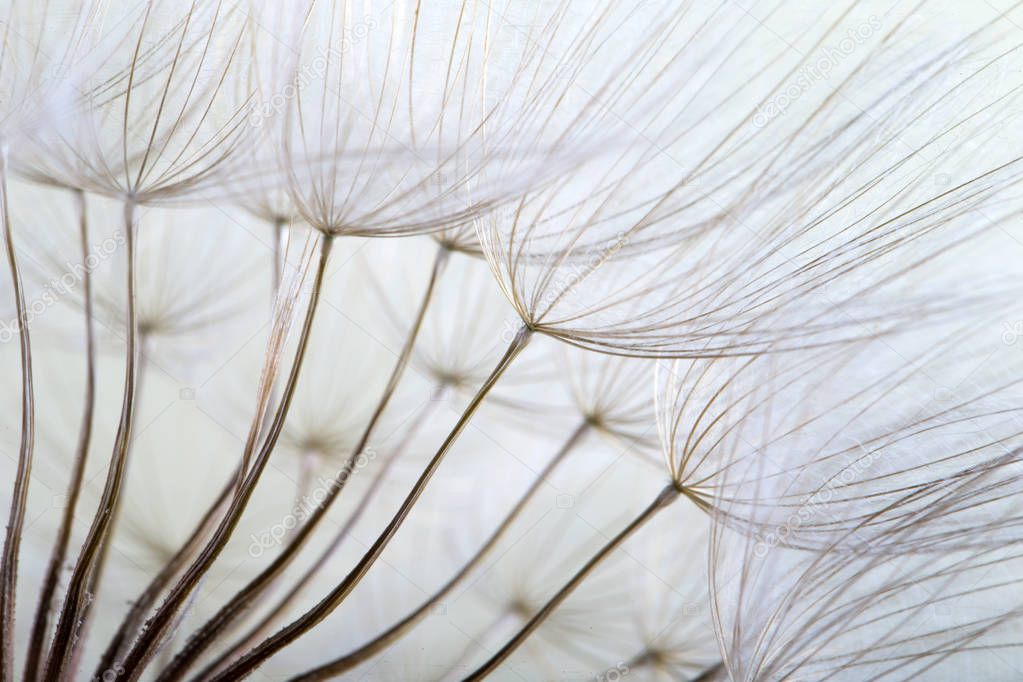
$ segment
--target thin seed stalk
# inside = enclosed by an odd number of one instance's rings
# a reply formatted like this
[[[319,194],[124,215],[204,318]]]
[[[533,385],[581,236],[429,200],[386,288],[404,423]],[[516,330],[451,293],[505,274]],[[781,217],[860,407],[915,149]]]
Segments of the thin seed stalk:
[[[95,402],[95,364],[96,358],[91,275],[91,269],[84,266],[82,277],[85,323],[86,370],[84,403],[76,452],[66,494],[67,500],[58,529],[40,592],[23,674],[24,679],[32,681],[37,677],[49,622],[49,614],[67,552],[74,520],[74,514],[81,491],[91,440]],[[85,266],[89,253],[89,241],[86,199],[84,192],[77,190],[75,194],[78,209],[81,256]]]
[[[303,635],[332,613],[357,586],[375,563],[393,538],[422,494],[433,475],[493,387],[527,345],[533,334],[532,329],[523,326],[514,337],[505,353],[471,401],[423,471],[404,501],[382,532],[347,576],[317,604],[291,623],[267,639],[213,678],[217,682],[240,679],[251,673],[270,657]]]
[[[468,576],[489,554],[518,518],[553,472],[577,446],[591,427],[589,420],[584,420],[574,431],[484,543],[444,585],[418,607],[381,634],[350,653],[296,677],[295,681],[309,682],[328,679],[351,670],[385,650],[418,624],[440,602]]]
[[[289,236],[284,219],[275,217],[272,222],[273,235],[272,289],[270,303],[271,315],[276,305],[283,279],[285,263],[284,259]],[[268,432],[271,427],[272,411],[265,411],[262,427]],[[244,471],[244,466],[239,471],[239,476],[237,480],[240,485]],[[271,396],[275,392],[271,390]]]
[[[489,624],[484,626],[471,637],[470,641],[466,642],[459,654],[451,662],[446,665],[446,670],[436,678],[442,680],[453,680],[464,671],[471,669],[470,663],[475,656],[477,650],[486,646],[485,642],[493,639],[497,634],[522,621],[522,614],[507,607],[494,617]]]
[[[623,529],[593,555],[579,571],[560,588],[522,628],[519,632],[488,660],[475,671],[465,678],[464,682],[475,682],[483,679],[494,671],[524,643],[531,635],[592,572],[611,554],[622,544],[662,510],[668,507],[680,496],[675,484],[669,484],[658,495],[656,499]]]
[[[138,328],[136,296],[136,205],[130,200],[125,202],[124,219],[126,232],[127,266],[126,285],[127,307],[126,365],[121,414],[106,482],[97,510],[71,576],[44,673],[44,679],[54,682],[64,677],[74,642],[83,623],[83,613],[90,598],[88,591],[95,564],[106,543],[110,541],[109,532],[122,487],[127,456],[132,433],[137,375],[137,346]]]
[[[332,481],[327,494],[305,521],[282,552],[198,630],[194,633],[185,646],[157,679],[162,681],[175,679],[186,672],[191,665],[227,628],[235,619],[248,610],[255,601],[294,560],[319,523],[342,493],[389,403],[404,373],[437,284],[446,264],[449,252],[440,247],[416,316],[382,395],[359,440],[341,470]]]
[[[196,674],[196,679],[204,679],[213,675],[250,647],[258,643],[268,632],[274,623],[304,590],[335,553],[361,518],[382,486],[390,471],[405,451],[406,446],[438,404],[436,400],[432,400],[419,413],[407,429],[394,453],[380,469],[356,506],[353,514],[349,517],[317,559],[289,589],[276,605],[243,635]]]
[[[294,397],[323,288],[333,237],[323,234],[320,243],[320,255],[309,301],[288,378],[270,428],[257,455],[247,473],[241,471],[229,508],[198,556],[172,588],[156,611],[146,622],[118,668],[124,680],[138,679],[175,620],[176,616],[231,538],[277,443]],[[254,441],[251,437],[243,456],[243,462],[249,461]],[[102,674],[102,668],[96,672]]]
[[[240,463],[184,542],[151,580],[131,605],[100,659],[96,675],[102,678],[103,674],[111,671],[116,672],[119,667],[118,661],[132,643],[131,636],[140,629],[148,612],[175,578],[201,548],[203,541],[214,528],[218,517],[244,475],[244,463]]]
[[[31,346],[23,285],[17,260],[9,211],[7,178],[8,174],[8,151],[5,144],[0,150],[0,216],[2,220],[6,254],[13,284],[20,349],[21,375],[21,421],[19,455],[2,557],[0,561],[0,678],[7,680],[13,679],[13,652],[14,646],[18,560],[26,509],[34,446],[34,395]]]
[[[131,643],[131,634],[139,630],[149,610],[171,582],[199,549],[203,540],[212,529],[219,513],[230,498],[231,492],[235,489],[236,474],[232,474],[218,496],[197,524],[195,529],[178,550],[150,582],[145,589],[133,603],[118,629],[110,641],[100,660],[98,668],[100,679],[105,671],[115,670],[119,658]]]
[[[102,546],[89,579],[87,591],[89,597],[81,613],[82,624],[73,643],[71,653],[71,670],[77,670],[91,629],[89,615],[98,598],[100,587],[113,545],[112,541],[108,541]],[[142,405],[148,366],[148,336],[146,332],[140,332],[138,343],[138,364],[135,395],[135,409]],[[116,528],[122,513],[123,497],[118,497],[111,514],[110,535],[116,532]],[[133,451],[133,443],[129,442],[125,462],[125,470],[130,464]]]

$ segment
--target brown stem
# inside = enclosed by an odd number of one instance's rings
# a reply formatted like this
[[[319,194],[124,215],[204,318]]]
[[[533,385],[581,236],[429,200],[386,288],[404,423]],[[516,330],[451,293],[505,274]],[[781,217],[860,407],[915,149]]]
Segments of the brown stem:
[[[406,446],[438,404],[437,400],[431,400],[426,409],[422,409],[407,429],[394,453],[380,469],[358,503],[354,512],[345,522],[314,564],[310,566],[273,608],[232,645],[195,675],[197,679],[204,679],[214,674],[243,652],[255,644],[264,637],[275,622],[304,590],[316,575],[328,562],[363,515],[386,479],[388,473],[406,451]]]
[[[28,325],[28,318],[21,275],[18,267],[9,212],[7,179],[8,171],[8,152],[5,144],[0,151],[0,216],[2,220],[7,259],[11,273],[16,309],[16,324],[19,335],[21,367],[21,424],[19,456],[0,569],[0,679],[13,679],[13,650],[14,646],[18,561],[22,532],[24,524],[34,445],[34,397],[31,346]]]
[[[318,524],[344,489],[389,403],[403,375],[437,283],[447,261],[448,251],[442,248],[438,250],[431,276],[416,316],[383,394],[352,453],[331,483],[329,491],[292,538],[285,549],[270,565],[254,578],[196,632],[170,665],[160,675],[159,680],[171,680],[184,674],[197,657],[209,647],[233,620],[246,611],[263,592],[293,561]]]
[[[526,641],[529,637],[587,577],[593,571],[619,546],[659,512],[672,504],[680,495],[674,484],[665,487],[650,505],[588,560],[586,564],[526,623],[521,630],[487,661],[475,671],[465,678],[465,682],[481,680],[491,673]]]
[[[512,340],[505,354],[472,399],[459,419],[426,467],[398,510],[383,531],[348,575],[317,604],[294,621],[272,636],[213,678],[219,682],[240,679],[253,671],[272,655],[300,637],[334,611],[347,597],[376,562],[409,514],[447,453],[466,427],[488,393],[528,343],[532,335],[532,330],[523,326]]]
[[[276,305],[284,272],[284,256],[288,235],[283,218],[274,218],[272,223],[274,248],[273,255],[272,289],[270,302],[271,316]],[[262,425],[263,430],[270,431],[273,416],[271,411],[266,411],[263,416]],[[243,479],[245,463],[239,468],[237,481],[239,485]],[[271,386],[271,396],[275,395],[275,386]]]
[[[443,680],[449,680],[456,679],[465,669],[471,669],[469,663],[475,656],[478,650],[487,648],[486,642],[496,637],[499,632],[506,630],[508,626],[514,625],[522,621],[522,615],[516,608],[508,608],[495,617],[489,625],[485,625],[482,629],[469,637],[470,641],[465,644],[458,655],[446,666],[446,670],[436,679]]]
[[[236,474],[232,473],[228,481],[185,542],[150,582],[142,593],[136,598],[101,658],[98,668],[98,678],[103,679],[103,673],[117,670],[117,661],[131,642],[130,636],[139,630],[148,611],[171,582],[199,549],[203,540],[212,529],[215,521],[235,488]]]
[[[122,407],[113,451],[106,481],[97,510],[71,576],[44,673],[44,679],[54,682],[63,677],[65,668],[70,661],[71,648],[82,623],[82,613],[90,596],[87,590],[96,561],[105,543],[109,541],[109,531],[115,507],[120,496],[133,423],[135,394],[137,377],[137,348],[138,322],[136,312],[136,257],[135,242],[137,227],[134,201],[127,200],[124,209],[127,256],[126,294],[127,298],[127,320],[126,363]]]
[[[228,509],[217,528],[200,553],[172,588],[154,614],[147,620],[134,644],[130,647],[123,662],[113,670],[126,680],[135,680],[142,673],[167,631],[174,622],[177,613],[226,546],[239,522],[276,445],[292,403],[306,353],[325,278],[333,237],[323,234],[320,243],[320,257],[313,283],[313,287],[288,379],[269,430],[258,453],[243,479],[238,481]],[[242,458],[242,462],[248,462],[254,445],[253,429]]]
[[[68,669],[73,676],[76,672],[91,630],[89,616],[91,610],[98,599],[99,590],[113,545],[113,538],[122,512],[124,497],[117,498],[111,515],[110,530],[110,541],[106,542],[101,549],[89,578],[87,590],[89,598],[83,608],[80,617],[82,624],[77,633],[71,649],[71,661]],[[148,373],[147,332],[140,331],[138,343],[138,364],[135,394],[135,411],[143,402],[144,389]],[[128,468],[133,457],[133,443],[129,442],[125,461],[126,477]]]
[[[497,544],[553,472],[565,458],[578,445],[592,424],[586,419],[575,430],[485,542],[442,587],[418,607],[377,637],[353,651],[335,660],[307,672],[295,678],[304,682],[328,679],[352,669],[386,649],[410,630],[474,570]]]
[[[24,679],[31,681],[36,680],[49,623],[50,609],[59,580],[61,570],[66,558],[78,500],[81,492],[91,439],[95,401],[95,361],[96,357],[91,279],[91,270],[88,266],[89,244],[86,198],[84,192],[78,189],[75,193],[79,218],[79,233],[83,271],[82,276],[84,303],[86,362],[85,397],[76,452],[68,485],[65,505],[41,588],[23,675]]]

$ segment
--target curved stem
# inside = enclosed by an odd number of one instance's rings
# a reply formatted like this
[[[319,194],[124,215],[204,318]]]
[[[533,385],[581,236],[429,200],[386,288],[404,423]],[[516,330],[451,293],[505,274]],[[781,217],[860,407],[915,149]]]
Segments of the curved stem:
[[[283,280],[285,263],[284,259],[289,236],[284,219],[276,218],[272,221],[273,235],[273,240],[272,287],[270,303],[271,317],[277,305],[281,286]],[[272,412],[268,410],[263,415],[262,428],[268,432],[272,425]],[[246,465],[243,461],[243,465],[239,468],[237,481],[239,485],[243,479],[244,471]],[[272,385],[271,390],[271,396],[276,394]]]
[[[84,303],[86,362],[85,395],[77,447],[66,494],[67,498],[41,588],[23,674],[25,680],[33,681],[37,678],[39,666],[49,624],[49,612],[59,580],[61,569],[65,561],[78,500],[81,492],[91,439],[95,401],[95,368],[96,358],[91,275],[91,270],[87,265],[89,250],[89,240],[86,198],[84,192],[77,190],[75,194],[79,218],[79,233],[83,269],[82,276]]]
[[[515,609],[504,611],[497,616],[487,625],[483,626],[481,630],[475,632],[470,636],[466,633],[470,641],[465,644],[459,654],[447,665],[444,673],[437,678],[440,680],[454,680],[465,670],[471,670],[470,663],[475,657],[479,650],[489,650],[488,642],[497,638],[501,632],[522,622],[522,615]]]
[[[580,442],[591,426],[589,420],[584,420],[567,440],[476,553],[465,562],[452,578],[418,607],[384,632],[352,652],[294,678],[305,682],[327,679],[351,670],[386,649],[410,630],[472,572],[498,543],[554,471]]]
[[[621,531],[591,557],[583,567],[554,595],[545,604],[526,624],[518,633],[487,661],[475,671],[465,678],[465,682],[481,680],[491,673],[526,641],[529,637],[587,577],[608,556],[659,512],[672,504],[679,496],[679,492],[673,484],[663,489],[652,503]]]
[[[129,649],[119,668],[124,679],[131,680],[137,679],[162,641],[165,634],[174,622],[177,613],[226,546],[239,522],[276,445],[292,403],[306,353],[326,274],[326,268],[333,240],[332,236],[322,235],[320,245],[320,255],[310,298],[291,369],[271,426],[256,457],[246,473],[236,483],[235,492],[227,511],[203,549],[170,591],[155,613],[146,621],[137,639]],[[253,428],[242,458],[242,462],[248,462],[256,443]],[[256,420],[261,421],[258,414]]]
[[[174,578],[199,549],[203,540],[212,529],[217,516],[230,498],[238,476],[233,472],[218,496],[200,520],[189,537],[135,600],[104,652],[97,669],[99,678],[103,680],[103,673],[116,670],[118,658],[123,654],[130,643],[130,635],[139,630],[149,610]]]
[[[363,515],[387,478],[389,472],[405,452],[407,444],[412,438],[439,403],[433,399],[415,418],[404,434],[395,452],[380,469],[360,500],[354,512],[345,522],[318,558],[291,587],[273,608],[232,645],[196,674],[196,678],[204,679],[216,673],[223,667],[266,635],[274,623],[304,590],[318,573],[328,562]]]
[[[87,593],[89,597],[80,616],[82,624],[72,645],[69,671],[77,671],[90,631],[89,613],[98,599],[99,590],[113,544],[113,538],[122,512],[124,497],[118,497],[111,514],[110,531],[110,540],[102,546],[88,581]],[[135,411],[143,404],[144,389],[149,366],[147,348],[148,335],[144,332],[140,332],[137,344],[138,350],[138,364],[135,395]],[[133,456],[133,444],[129,442],[125,462],[125,470],[129,466]]]
[[[55,682],[63,677],[77,632],[82,625],[82,613],[90,597],[87,590],[96,560],[105,544],[110,540],[108,532],[122,487],[127,454],[132,432],[137,374],[137,348],[138,322],[136,312],[136,257],[135,242],[137,227],[134,203],[130,200],[125,203],[124,218],[126,232],[127,264],[126,286],[127,310],[126,365],[121,413],[113,451],[106,481],[97,510],[71,576],[44,673],[44,679]]]
[[[98,669],[101,673],[114,670],[116,660],[125,652],[131,634],[139,629],[147,613],[174,578],[199,549],[202,541],[213,528],[214,523],[228,500],[236,482],[242,478],[244,471],[240,466],[202,517],[186,540],[132,603],[130,608],[102,655]],[[274,300],[278,294],[283,273],[283,254],[288,235],[282,219],[276,219],[273,223],[274,253],[272,280],[272,293]],[[269,413],[266,427],[269,427]]]
[[[331,482],[328,493],[294,535],[283,552],[277,556],[271,564],[252,580],[194,634],[183,649],[160,675],[159,680],[171,680],[184,673],[200,654],[206,650],[234,619],[246,611],[263,592],[293,561],[318,524],[344,489],[389,403],[406,368],[438,281],[447,261],[448,251],[442,248],[437,253],[430,278],[413,324],[384,391],[358,442],[342,468]]]
[[[355,588],[377,560],[402,525],[446,455],[463,431],[491,389],[527,345],[532,335],[532,329],[523,326],[518,332],[510,344],[505,354],[477,392],[422,473],[400,507],[385,528],[357,564],[341,582],[317,604],[294,621],[272,636],[213,678],[219,682],[240,679],[254,670],[275,653],[300,637],[334,611]]]
[[[22,532],[24,524],[34,445],[34,397],[31,346],[28,325],[28,318],[21,275],[18,267],[9,212],[7,179],[8,171],[8,152],[5,144],[0,151],[0,217],[2,221],[7,260],[11,273],[17,318],[15,322],[19,334],[21,373],[21,421],[19,455],[2,557],[0,561],[0,679],[13,679],[13,649],[14,645],[18,562]]]
[[[373,477],[373,481],[366,490],[356,506],[354,513],[346,519],[345,523],[316,560],[295,583],[260,620],[219,655],[202,670],[195,674],[195,679],[205,679],[217,673],[237,656],[259,642],[282,614],[309,585],[329,559],[340,547],[384,484],[390,471],[405,452],[406,447],[421,426],[436,408],[437,403],[431,400],[426,409],[420,410],[406,430],[395,452]]]

